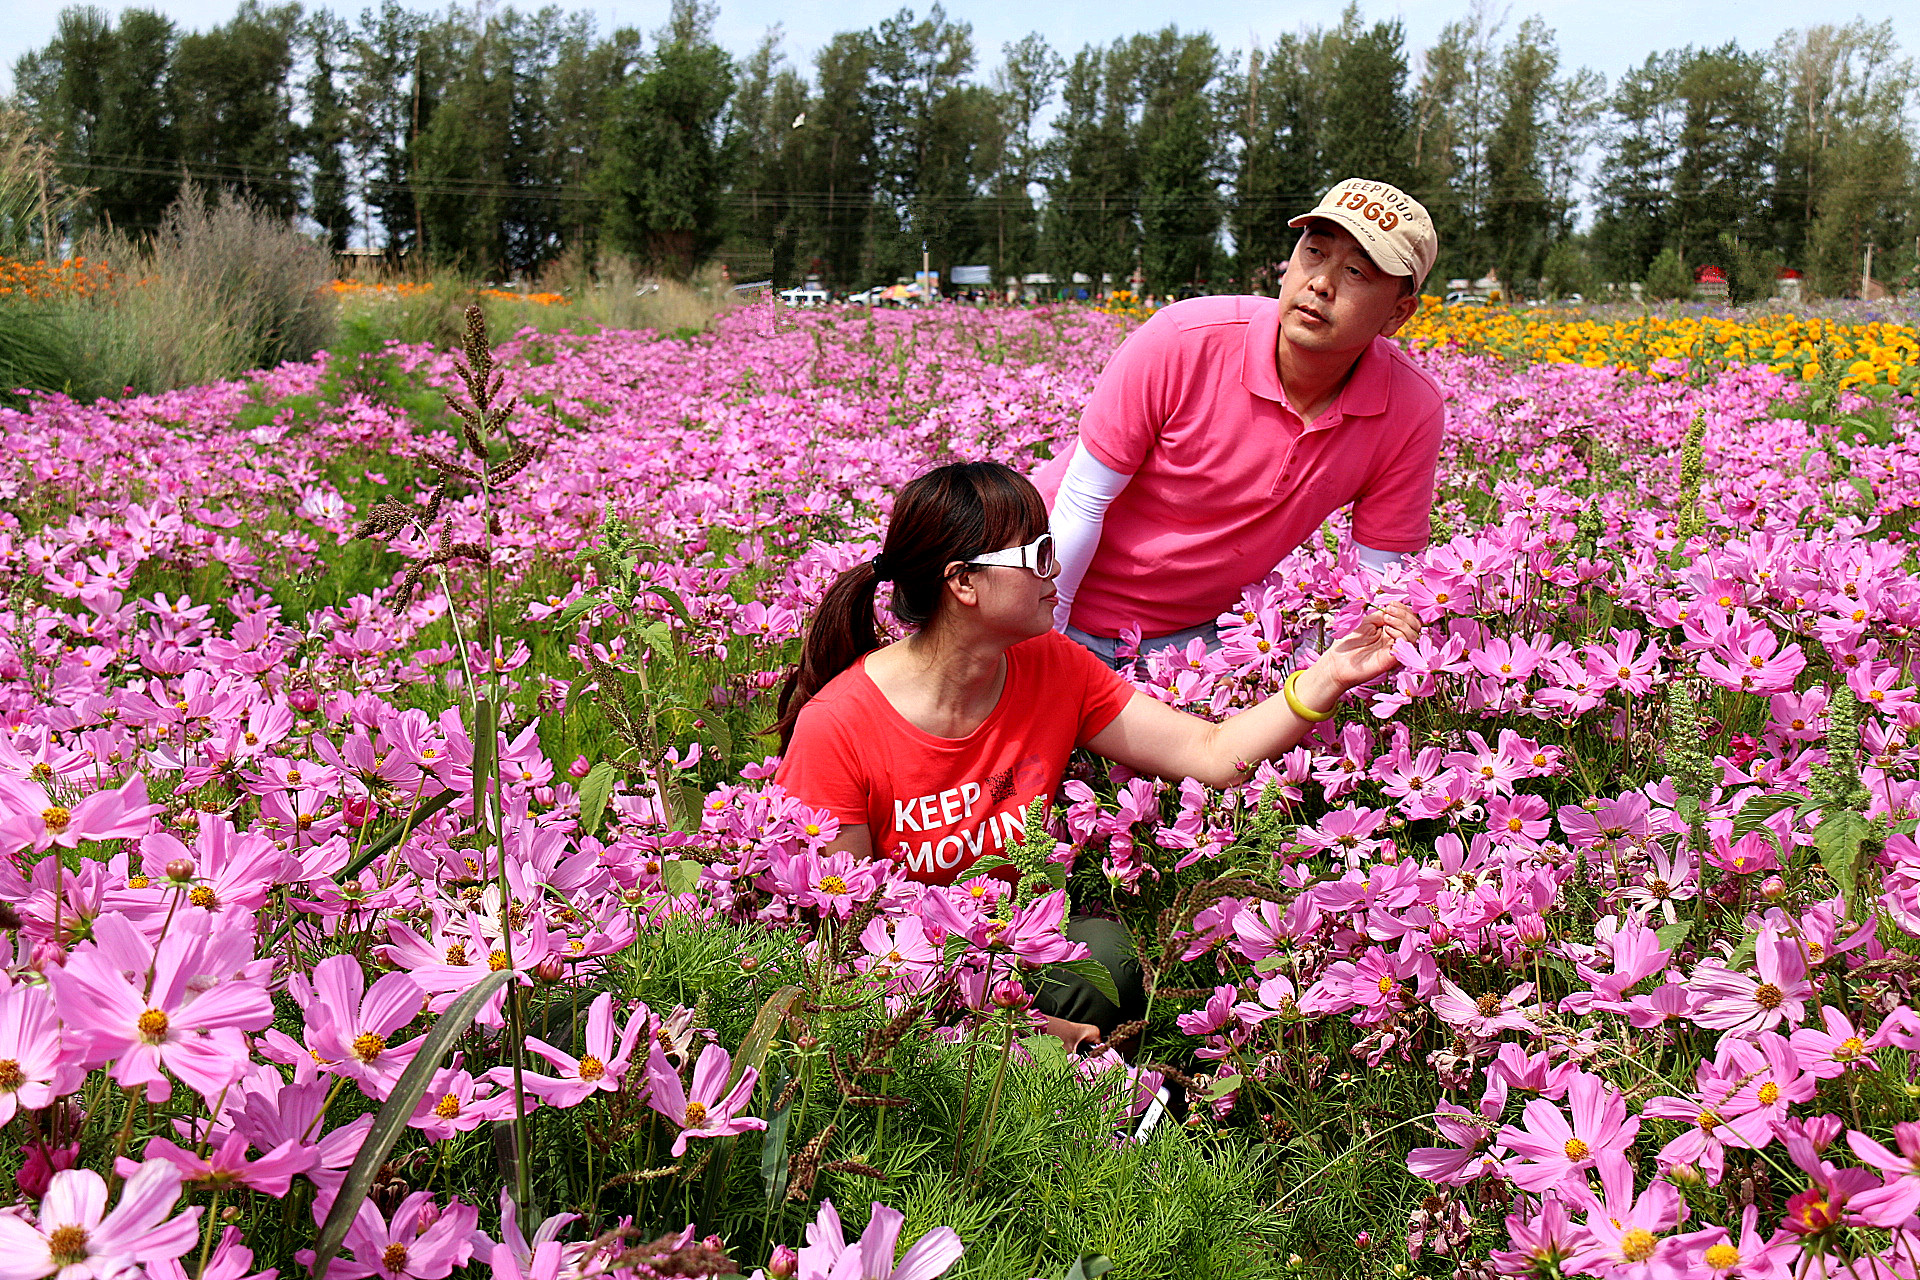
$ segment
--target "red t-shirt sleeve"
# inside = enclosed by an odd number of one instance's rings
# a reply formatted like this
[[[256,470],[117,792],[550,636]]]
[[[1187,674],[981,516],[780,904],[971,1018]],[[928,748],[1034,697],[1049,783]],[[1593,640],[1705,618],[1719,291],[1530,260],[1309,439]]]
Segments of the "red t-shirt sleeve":
[[[1141,469],[1170,413],[1169,390],[1177,380],[1179,325],[1163,311],[1151,318],[1124,341],[1104,368],[1082,413],[1079,438],[1098,461],[1121,474],[1132,475]]]
[[[1352,537],[1358,544],[1386,552],[1411,553],[1425,549],[1431,534],[1431,512],[1438,455],[1445,424],[1445,405],[1437,405],[1406,438],[1404,444],[1378,475],[1372,478],[1356,504],[1352,525]]]
[[[1045,638],[1047,667],[1042,688],[1080,689],[1074,746],[1083,746],[1112,723],[1133,695],[1133,687],[1085,648],[1057,632],[1049,632]]]
[[[832,703],[815,699],[802,709],[786,753],[774,778],[790,795],[813,807],[826,809],[844,825],[869,824],[871,787],[855,747],[855,740]]]

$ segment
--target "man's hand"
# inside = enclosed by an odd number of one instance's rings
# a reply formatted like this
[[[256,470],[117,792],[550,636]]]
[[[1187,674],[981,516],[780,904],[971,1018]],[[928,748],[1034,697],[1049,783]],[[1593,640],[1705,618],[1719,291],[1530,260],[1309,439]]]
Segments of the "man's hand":
[[[1047,1024],[1046,1031],[1060,1040],[1067,1053],[1071,1056],[1080,1051],[1083,1046],[1090,1048],[1099,1044],[1102,1038],[1101,1030],[1095,1025],[1075,1022],[1045,1014]]]
[[[1333,645],[1314,663],[1308,674],[1316,678],[1315,682],[1331,687],[1333,697],[1315,709],[1326,706],[1350,689],[1366,683],[1396,668],[1399,664],[1393,653],[1396,643],[1417,639],[1422,627],[1418,619],[1405,604],[1393,603],[1368,613],[1356,628]]]

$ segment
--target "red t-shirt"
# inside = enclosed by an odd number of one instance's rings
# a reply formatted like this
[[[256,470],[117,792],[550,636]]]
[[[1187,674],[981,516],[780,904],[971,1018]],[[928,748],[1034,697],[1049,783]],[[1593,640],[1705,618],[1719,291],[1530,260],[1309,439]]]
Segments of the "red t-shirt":
[[[1062,781],[1070,751],[1098,735],[1117,717],[1134,690],[1080,645],[1051,631],[1009,648],[1003,693],[990,715],[968,736],[951,740],[926,733],[901,716],[865,671],[864,658],[827,684],[802,710],[775,780],[803,802],[829,810],[842,824],[866,824],[876,853],[900,856],[911,879],[934,884],[953,884],[979,858],[1003,853],[1009,838],[1022,832],[1024,807],[1039,795],[1052,793]]]

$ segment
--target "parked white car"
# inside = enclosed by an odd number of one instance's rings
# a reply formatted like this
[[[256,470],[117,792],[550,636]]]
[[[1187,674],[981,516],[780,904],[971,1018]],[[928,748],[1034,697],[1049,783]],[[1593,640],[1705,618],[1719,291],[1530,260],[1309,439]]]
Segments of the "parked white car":
[[[778,295],[788,305],[798,307],[815,307],[824,306],[832,300],[832,295],[826,290],[815,287],[803,286],[783,291]]]

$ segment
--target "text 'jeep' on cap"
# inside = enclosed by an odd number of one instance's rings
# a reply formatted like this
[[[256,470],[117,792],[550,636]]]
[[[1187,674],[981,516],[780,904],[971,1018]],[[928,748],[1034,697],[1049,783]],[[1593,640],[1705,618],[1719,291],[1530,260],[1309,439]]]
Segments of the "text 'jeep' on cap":
[[[1437,234],[1427,210],[1418,201],[1388,183],[1350,177],[1332,188],[1312,211],[1289,220],[1288,226],[1300,227],[1315,219],[1331,220],[1350,231],[1375,265],[1389,274],[1413,277],[1416,285],[1422,284],[1437,258]]]

